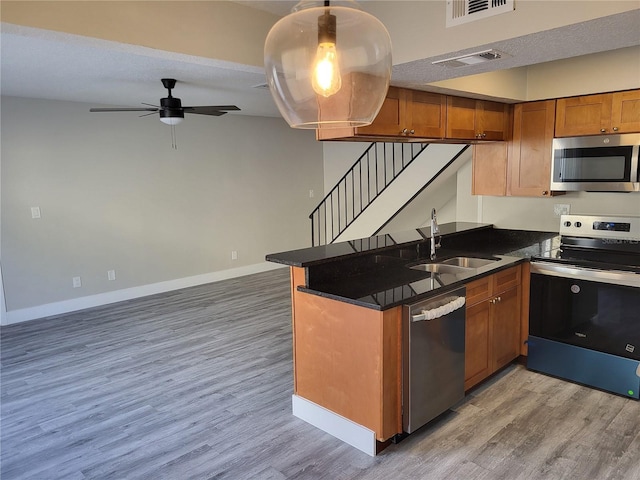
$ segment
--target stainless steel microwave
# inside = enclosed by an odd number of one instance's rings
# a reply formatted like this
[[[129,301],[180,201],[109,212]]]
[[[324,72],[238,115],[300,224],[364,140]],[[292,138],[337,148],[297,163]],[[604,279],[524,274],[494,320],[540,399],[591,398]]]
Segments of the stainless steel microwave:
[[[551,190],[562,191],[592,191],[625,192],[640,191],[639,166],[640,134],[618,134],[612,135],[559,138],[553,139]]]

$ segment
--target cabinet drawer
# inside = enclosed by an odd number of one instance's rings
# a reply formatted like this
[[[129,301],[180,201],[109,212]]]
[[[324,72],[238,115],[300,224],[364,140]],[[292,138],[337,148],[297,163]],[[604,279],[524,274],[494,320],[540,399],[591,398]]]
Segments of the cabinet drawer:
[[[466,302],[467,306],[471,306],[487,299],[492,295],[492,276],[488,276],[471,282],[466,285]]]
[[[499,272],[492,276],[493,280],[493,294],[498,294],[520,284],[521,280],[521,269],[519,265]]]
[[[492,275],[484,277],[466,284],[466,302],[467,306],[471,306],[488,299],[493,296],[505,291],[521,283],[521,269],[519,265],[498,272]]]

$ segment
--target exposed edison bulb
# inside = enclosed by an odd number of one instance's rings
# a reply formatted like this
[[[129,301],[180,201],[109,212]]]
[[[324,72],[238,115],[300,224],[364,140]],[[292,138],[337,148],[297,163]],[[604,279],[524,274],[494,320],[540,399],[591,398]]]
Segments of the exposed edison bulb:
[[[337,53],[335,43],[324,42],[318,45],[316,56],[314,63],[312,81],[312,87],[317,94],[327,97],[333,95],[339,91],[341,87],[341,77],[339,69]]]

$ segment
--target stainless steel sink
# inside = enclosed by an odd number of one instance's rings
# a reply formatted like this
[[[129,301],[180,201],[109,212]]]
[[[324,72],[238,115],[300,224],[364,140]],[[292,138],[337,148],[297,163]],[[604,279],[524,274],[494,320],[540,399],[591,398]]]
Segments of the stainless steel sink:
[[[456,274],[473,271],[476,268],[472,268],[440,263],[424,263],[422,264],[418,264],[410,267],[411,269],[425,271],[434,273],[445,274]]]
[[[488,258],[466,257],[456,257],[450,258],[437,263],[437,264],[476,269],[490,264],[493,262],[501,260],[499,258],[487,259]]]
[[[443,274],[456,274],[470,272],[487,265],[500,260],[499,258],[495,258],[491,259],[487,258],[467,257],[454,257],[448,259],[418,264],[410,266],[411,269]]]

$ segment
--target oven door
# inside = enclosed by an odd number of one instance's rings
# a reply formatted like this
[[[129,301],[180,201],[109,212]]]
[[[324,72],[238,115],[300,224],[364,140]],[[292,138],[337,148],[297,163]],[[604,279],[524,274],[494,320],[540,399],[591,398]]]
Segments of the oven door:
[[[640,361],[640,274],[618,271],[606,271],[541,262],[532,262],[531,267],[530,308],[530,335],[541,338]]]
[[[629,272],[594,270],[547,262],[531,262],[530,332],[528,339],[527,368],[632,398],[640,399],[640,301],[640,274]]]

